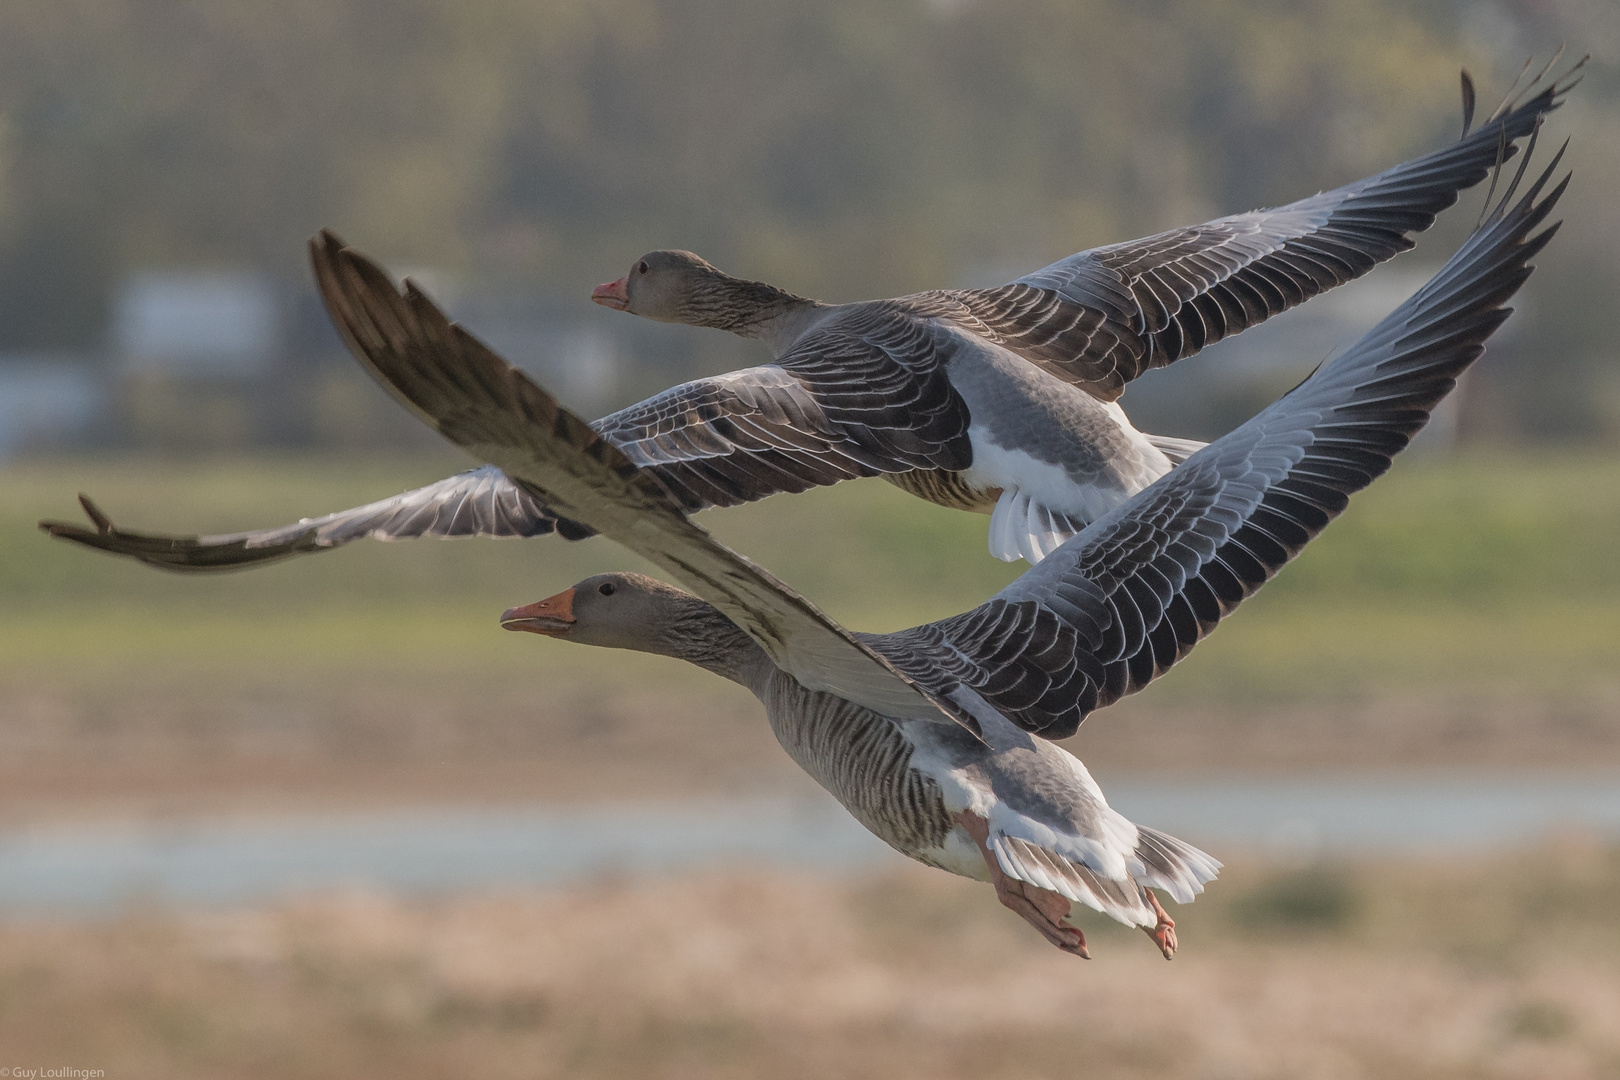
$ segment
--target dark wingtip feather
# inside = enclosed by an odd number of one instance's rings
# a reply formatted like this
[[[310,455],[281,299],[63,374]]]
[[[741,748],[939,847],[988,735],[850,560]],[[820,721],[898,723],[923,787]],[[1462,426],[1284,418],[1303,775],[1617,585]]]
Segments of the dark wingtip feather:
[[[1499,130],[1498,150],[1496,160],[1492,168],[1490,185],[1486,193],[1479,217],[1474,227],[1477,232],[1491,216],[1493,202],[1504,164],[1514,148],[1510,147],[1505,123]],[[1538,117],[1531,136],[1530,147],[1534,149],[1535,135],[1539,130],[1541,121]],[[1528,153],[1523,161],[1529,161]],[[1521,175],[1524,162],[1521,161]]]
[[[1464,68],[1461,72],[1461,90],[1463,109],[1463,125],[1461,137],[1466,137],[1471,129],[1477,102],[1475,87],[1474,83],[1468,71]]]
[[[80,492],[77,497],[82,508],[101,534],[108,534],[114,531],[114,527],[110,519],[90,498],[87,494]]]
[[[1537,107],[1545,113],[1562,106],[1563,100],[1584,78],[1583,70],[1590,58],[1590,54],[1586,54],[1567,69],[1549,80],[1539,93],[1532,94],[1546,79],[1548,73],[1563,54],[1565,48],[1561,45],[1549,61],[1521,90],[1518,85],[1533,60],[1527,59],[1502,102],[1487,119],[1487,123],[1493,122],[1517,110]]]
[[[1498,107],[1493,111],[1488,120],[1493,121],[1509,113],[1516,105],[1520,83],[1533,62],[1533,57],[1527,57]]]
[[[1541,82],[1566,51],[1567,43],[1560,43],[1557,49],[1527,87],[1526,92]]]
[[[322,266],[330,266],[337,253],[346,247],[344,242],[331,228],[323,227],[308,242],[308,251],[311,264],[318,282],[322,279]]]
[[[1584,68],[1591,59],[1591,54],[1587,52],[1574,65],[1555,80],[1554,95],[1560,97],[1568,93],[1581,83],[1585,76]]]
[[[1538,122],[1530,137],[1526,152],[1520,162],[1513,179],[1503,194],[1497,216],[1504,216],[1507,212],[1507,206],[1514,198],[1523,179],[1528,166],[1533,156],[1540,133],[1540,122]],[[1535,185],[1527,202],[1532,200],[1551,171],[1543,172],[1543,179]],[[1549,170],[1557,165],[1563,154],[1562,147],[1549,166]]]
[[[1540,198],[1541,193],[1559,166],[1569,144],[1567,138],[1518,203],[1510,206],[1525,173],[1531,155],[1528,151],[1514,178],[1491,216],[1491,220],[1502,220],[1513,214],[1535,219],[1528,227],[1532,228],[1550,212],[1567,187],[1572,175],[1568,175],[1544,198]],[[1534,150],[1534,136],[1529,150]]]

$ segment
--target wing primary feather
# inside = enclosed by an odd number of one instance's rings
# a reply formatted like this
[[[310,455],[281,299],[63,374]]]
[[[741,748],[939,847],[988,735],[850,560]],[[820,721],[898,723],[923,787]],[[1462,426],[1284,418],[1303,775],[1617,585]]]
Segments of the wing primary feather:
[[[105,535],[113,532],[113,525],[109,517],[92,501],[88,495],[81,492],[78,496],[78,500],[86,514],[96,527],[98,532]]]
[[[1461,89],[1463,112],[1463,126],[1460,138],[1466,138],[1472,126],[1476,104],[1476,95],[1474,83],[1468,71],[1464,68],[1461,72]]]

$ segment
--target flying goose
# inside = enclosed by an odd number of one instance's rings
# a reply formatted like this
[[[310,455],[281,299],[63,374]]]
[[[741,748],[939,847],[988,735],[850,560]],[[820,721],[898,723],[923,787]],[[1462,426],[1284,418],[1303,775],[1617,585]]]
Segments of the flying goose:
[[[403,404],[475,457],[499,467],[537,501],[645,556],[691,592],[636,574],[599,574],[541,602],[506,610],[502,626],[585,643],[675,656],[736,681],[760,697],[775,735],[790,755],[868,829],[908,857],[994,886],[1000,899],[1063,951],[1088,957],[1084,935],[1068,921],[1076,902],[1146,931],[1168,959],[1177,947],[1174,923],[1152,890],[1189,903],[1221,869],[1211,855],[1116,813],[1082,763],[1050,740],[1073,735],[1083,717],[1162,675],[1345,508],[1349,497],[1384,472],[1509,313],[1504,305],[1532,271],[1529,263],[1558,227],[1541,227],[1569,179],[1543,194],[1563,151],[1515,204],[1523,166],[1496,208],[1433,280],[1355,344],[1258,415],[1096,520],[981,606],[956,616],[891,634],[851,634],[759,566],[710,538],[667,484],[444,316],[409,280],[401,294],[382,270],[353,251],[315,243],[314,264],[329,310],[355,355]]]
[[[1038,561],[1083,526],[1143,489],[1203,444],[1137,432],[1116,401],[1127,382],[1360,275],[1401,251],[1468,187],[1479,181],[1573,86],[1578,65],[1520,105],[1506,102],[1471,136],[1472,88],[1464,75],[1465,137],[1453,145],[1349,185],[1272,210],[1250,212],[1074,255],[998,289],[930,291],[906,297],[835,306],[796,297],[770,285],[731,278],[688,252],[653,252],[594,294],[598,301],[652,318],[723,328],[765,340],[777,357],[769,364],[684,384],[595,421],[592,428],[659,479],[687,513],[876,474],[934,503],[991,514],[988,546],[1000,559]],[[172,571],[228,569],[336,547],[361,537],[590,535],[590,529],[538,501],[490,465],[378,502],[277,528],[201,537],[120,530],[84,496],[80,499],[98,531],[73,537]]]

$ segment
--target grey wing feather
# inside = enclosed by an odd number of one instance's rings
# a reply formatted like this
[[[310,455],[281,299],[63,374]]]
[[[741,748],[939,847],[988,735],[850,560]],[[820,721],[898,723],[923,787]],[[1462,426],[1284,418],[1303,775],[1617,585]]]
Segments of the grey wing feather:
[[[945,376],[937,329],[892,308],[874,305],[830,328],[813,332],[774,364],[684,384],[597,421],[593,426],[638,465],[654,473],[689,513],[711,506],[727,506],[849,479],[925,469],[958,470],[971,463],[968,410]]]
[[[400,540],[429,535],[448,537],[531,537],[558,531],[558,519],[494,467],[485,466],[373,503],[281,527],[227,534],[187,536],[144,533],[117,528],[86,496],[79,497],[95,529],[64,522],[41,522],[41,528],[54,536],[130,557],[160,568],[181,571],[217,571],[238,569],[305,553],[335,548],[359,539]]]
[[[942,316],[958,320],[1058,376],[1085,387],[1103,400],[1115,400],[1143,371],[1168,365],[1361,275],[1413,245],[1409,235],[1430,228],[1437,215],[1515,151],[1512,141],[1529,135],[1575,84],[1579,64],[1532,98],[1500,114],[1454,144],[1359,181],[1274,209],[1253,211],[1073,255],[999,288],[926,293],[908,300]]]
[[[1567,186],[1568,178],[1540,198],[1559,161],[1557,157],[1519,203],[1499,210],[1428,284],[1363,338],[1277,402],[1093,524],[985,604],[963,615],[870,640],[899,666],[944,695],[969,688],[1023,729],[1054,738],[1072,734],[1086,714],[1144,686],[1186,655],[1222,619],[1288,562],[1347,505],[1349,496],[1383,473],[1511,311],[1504,306],[1530,273],[1529,260],[1552,238],[1556,224],[1533,235]]]
[[[966,468],[971,460],[967,409],[943,373],[937,327],[877,304],[833,330],[817,334],[778,363],[686,383],[600,419],[590,426],[661,483],[688,514],[713,506],[729,506],[856,478],[923,470],[945,473]],[[592,530],[553,512],[491,465],[389,499],[284,527],[215,536],[166,535],[122,530],[92,513],[95,530],[60,522],[40,523],[52,535],[179,572],[237,569],[330,548],[364,537],[391,540],[428,536],[539,536],[555,531],[569,540],[590,536]],[[376,346],[351,338],[352,349]]]

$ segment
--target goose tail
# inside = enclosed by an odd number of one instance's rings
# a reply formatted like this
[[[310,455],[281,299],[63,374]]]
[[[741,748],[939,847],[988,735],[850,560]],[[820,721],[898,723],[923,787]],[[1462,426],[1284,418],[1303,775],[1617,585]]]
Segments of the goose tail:
[[[1149,434],[1144,434],[1148,442],[1170,459],[1172,465],[1179,465],[1209,444],[1201,441]]]
[[[1205,884],[1215,879],[1223,864],[1205,852],[1163,832],[1138,825],[1138,844],[1129,868],[1134,878],[1143,884],[1161,889],[1167,893],[1178,903],[1189,903],[1202,891]]]
[[[1084,524],[1064,514],[1050,510],[1016,488],[1008,488],[1003,491],[991,513],[988,539],[990,554],[1003,561],[1012,562],[1021,558],[1034,566],[1082,529]]]
[[[1206,853],[1162,832],[1138,826],[1137,847],[1125,861],[1125,877],[1090,867],[1085,859],[1054,851],[1053,847],[999,831],[992,833],[989,845],[1004,873],[1019,880],[1047,889],[1130,926],[1153,927],[1159,916],[1144,891],[1147,886],[1161,889],[1178,903],[1190,903],[1217,874],[1223,864]]]

